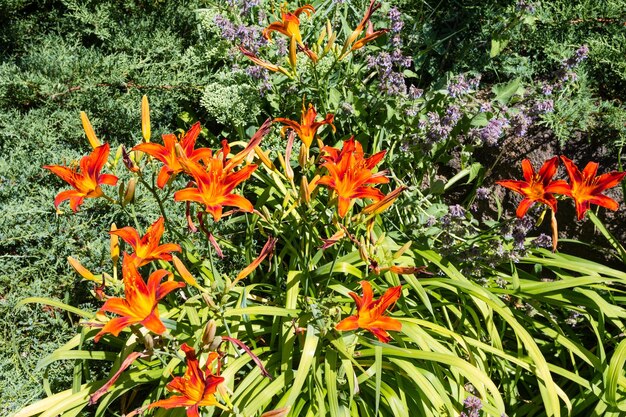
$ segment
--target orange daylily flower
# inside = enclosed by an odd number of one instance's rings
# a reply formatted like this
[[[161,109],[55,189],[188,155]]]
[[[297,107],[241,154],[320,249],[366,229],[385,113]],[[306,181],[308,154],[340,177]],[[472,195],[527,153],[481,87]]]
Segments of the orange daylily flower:
[[[578,220],[582,220],[591,204],[595,204],[609,209],[614,211],[618,209],[619,204],[611,198],[602,194],[603,191],[616,186],[626,177],[626,172],[619,172],[615,171],[596,176],[599,163],[589,162],[581,172],[571,160],[564,156],[560,156],[563,162],[570,178],[570,183],[560,188],[559,192],[574,199],[577,213]]]
[[[61,202],[69,199],[71,208],[75,213],[83,202],[85,198],[96,198],[105,196],[100,186],[104,184],[113,186],[117,184],[118,178],[110,174],[101,174],[101,171],[107,161],[109,153],[109,143],[97,147],[92,151],[90,155],[82,157],[80,161],[78,170],[69,167],[56,165],[47,165],[42,167],[49,170],[71,185],[75,189],[63,191],[56,196],[54,204],[57,209]]]
[[[325,167],[329,174],[321,178],[318,183],[334,190],[338,196],[338,213],[340,217],[344,218],[350,207],[352,200],[358,198],[369,198],[376,201],[383,199],[385,195],[379,190],[366,185],[371,184],[389,183],[389,179],[385,175],[387,171],[380,171],[373,174],[371,170],[383,159],[386,151],[382,151],[365,159],[362,147],[353,137],[344,142],[341,150],[328,146],[323,146],[322,151],[328,153],[322,157],[325,161],[321,166]]]
[[[110,234],[120,237],[133,248],[134,252],[130,257],[138,268],[156,260],[172,261],[172,257],[171,252],[181,252],[181,247],[177,244],[170,243],[161,245],[159,243],[164,231],[164,218],[160,216],[147,230],[144,236],[140,237],[136,229],[129,227],[109,231]]]
[[[197,161],[211,153],[205,148],[194,149],[196,141],[201,129],[201,125],[198,121],[188,130],[183,138],[179,142],[174,134],[166,134],[162,136],[164,145],[153,143],[144,143],[134,146],[132,150],[144,152],[152,156],[160,161],[164,164],[159,173],[157,179],[157,184],[160,189],[164,187],[172,175],[182,172],[184,169],[180,162],[182,160],[186,160]],[[180,144],[184,154],[178,156],[176,149],[176,144]]]
[[[134,261],[130,256],[124,254],[122,271],[125,290],[125,298],[109,298],[98,312],[102,313],[106,311],[120,315],[121,317],[114,318],[107,322],[99,333],[94,337],[96,343],[105,334],[110,333],[116,336],[126,327],[136,323],[140,323],[149,330],[157,334],[162,334],[167,330],[159,318],[158,307],[158,302],[172,291],[185,286],[183,282],[168,281],[161,284],[162,279],[172,273],[162,269],[152,272],[146,284],[139,273]]]
[[[157,401],[149,405],[148,409],[159,407],[167,409],[185,407],[187,417],[199,417],[199,406],[216,406],[224,408],[216,399],[215,394],[220,383],[224,382],[224,377],[213,375],[209,367],[214,360],[220,355],[216,352],[210,352],[204,372],[200,367],[198,359],[193,348],[185,343],[180,348],[185,352],[187,368],[183,377],[177,376],[165,387],[169,390],[180,393],[182,395],[174,395],[169,398]]]
[[[282,8],[281,13],[282,21],[275,21],[263,30],[263,35],[267,40],[271,40],[271,34],[273,31],[277,31],[283,34],[289,38],[294,38],[299,45],[304,46],[299,26],[300,24],[299,15],[304,12],[309,16],[316,11],[313,6],[307,4],[297,9],[293,12],[289,12],[285,7]]]
[[[510,189],[524,197],[517,208],[516,213],[518,218],[524,217],[528,210],[536,201],[544,204],[551,208],[554,213],[557,209],[557,201],[553,195],[553,193],[563,194],[568,187],[567,183],[562,180],[557,180],[553,181],[552,178],[556,173],[558,164],[558,157],[553,157],[545,162],[536,174],[529,159],[522,160],[522,170],[525,181],[513,180],[506,180],[496,181],[496,183]]]
[[[363,18],[359,24],[350,35],[346,41],[342,49],[341,55],[338,60],[341,60],[347,56],[350,52],[362,48],[367,43],[374,40],[388,32],[388,29],[381,29],[377,31],[374,31],[372,22],[370,20],[373,13],[381,7],[381,4],[375,0],[371,0],[368,8]],[[366,36],[357,41],[357,39],[365,28],[367,25]]]
[[[212,215],[216,222],[222,217],[223,206],[234,206],[245,212],[252,212],[254,208],[251,202],[242,196],[231,193],[233,189],[242,182],[248,179],[258,166],[253,164],[248,165],[235,172],[233,171],[260,142],[263,137],[268,132],[271,125],[271,119],[267,119],[254,135],[244,150],[229,159],[227,157],[230,151],[230,147],[226,140],[222,141],[222,150],[214,155],[209,154],[204,160],[206,164],[206,168],[190,160],[182,161],[186,169],[194,178],[197,187],[186,188],[175,193],[173,198],[177,201],[196,201],[206,206],[206,211]]]
[[[397,320],[390,317],[384,316],[385,311],[393,305],[400,298],[402,291],[402,287],[398,286],[390,288],[377,300],[373,301],[373,293],[371,285],[368,281],[361,281],[361,285],[363,289],[363,297],[358,296],[355,292],[348,293],[354,300],[358,309],[357,314],[349,317],[337,324],[335,328],[340,331],[355,330],[359,328],[367,330],[374,334],[382,343],[388,343],[391,339],[387,330],[400,331],[403,325]]]
[[[292,129],[309,149],[319,128],[324,125],[329,124],[334,133],[336,129],[334,125],[334,115],[329,113],[323,120],[316,122],[317,114],[318,114],[313,104],[309,104],[306,110],[303,102],[303,104],[300,123],[286,118],[275,118],[274,122],[283,123],[285,126],[281,129],[281,133],[283,133],[288,129]]]

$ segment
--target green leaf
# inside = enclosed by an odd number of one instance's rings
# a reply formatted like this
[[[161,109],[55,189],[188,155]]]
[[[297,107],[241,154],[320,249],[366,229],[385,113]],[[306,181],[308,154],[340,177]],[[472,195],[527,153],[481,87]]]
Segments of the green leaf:
[[[521,95],[524,91],[521,78],[517,78],[507,83],[497,84],[492,87],[492,91],[495,95],[495,99],[502,104],[507,104],[514,95]]]

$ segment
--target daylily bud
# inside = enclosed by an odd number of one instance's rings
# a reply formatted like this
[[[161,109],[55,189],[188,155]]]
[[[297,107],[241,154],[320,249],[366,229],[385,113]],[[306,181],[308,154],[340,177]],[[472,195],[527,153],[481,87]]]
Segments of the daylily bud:
[[[402,256],[410,247],[412,243],[412,241],[409,241],[403,245],[393,256],[393,259],[396,259]]]
[[[211,297],[208,293],[204,293],[204,291],[201,295],[206,304],[212,308],[217,308],[216,304],[213,301]]]
[[[215,320],[211,319],[207,324],[204,329],[202,337],[202,341],[203,345],[210,345],[214,341],[217,327],[216,324]]]
[[[141,112],[142,134],[145,142],[150,142],[151,134],[150,114],[149,105],[148,99],[146,95],[142,96]]]
[[[254,152],[264,165],[266,165],[270,170],[274,170],[276,169],[274,165],[267,155],[260,147],[261,146],[258,146],[254,147]]]
[[[369,257],[367,253],[366,247],[366,243],[363,237],[361,237],[359,241],[359,254],[361,259],[367,264],[369,264]]]
[[[134,198],[135,193],[136,183],[137,182],[136,178],[131,178],[129,181],[128,186],[126,190],[122,204],[122,206],[124,206],[132,202]]]
[[[295,73],[297,61],[297,42],[295,36],[292,36],[291,39],[289,53],[289,62]]]
[[[110,250],[111,258],[113,261],[113,265],[117,265],[119,257],[120,252],[119,241],[119,237],[115,234],[110,234]],[[116,225],[114,222],[111,226],[110,231],[116,231],[117,229]]]
[[[301,201],[304,201],[308,206],[310,203],[310,194],[308,181],[306,177],[302,176],[301,180],[300,193],[300,197]]]
[[[209,346],[209,351],[215,351],[218,349],[222,342],[222,337],[217,335]]]
[[[112,166],[116,168],[117,164],[122,156],[123,154],[123,145],[120,145],[117,149]]]
[[[304,168],[306,167],[309,159],[309,149],[307,145],[303,143],[300,148],[300,151],[298,159],[299,165]]]
[[[181,262],[179,258],[172,254],[172,260],[175,267],[179,274],[187,284],[195,287],[199,289],[202,289],[194,278],[182,262]]]
[[[67,259],[70,264],[76,271],[80,275],[85,279],[97,282],[99,282],[99,281],[94,274],[84,267],[79,261],[74,258],[70,256],[69,255]]]
[[[101,143],[96,136],[95,132],[85,112],[80,111],[80,115],[81,119],[84,131],[85,131],[88,140],[90,144],[94,149],[101,145]]]
[[[143,336],[144,340],[144,344],[145,348],[149,351],[153,350],[154,346],[154,340],[152,336],[148,333],[144,335]]]

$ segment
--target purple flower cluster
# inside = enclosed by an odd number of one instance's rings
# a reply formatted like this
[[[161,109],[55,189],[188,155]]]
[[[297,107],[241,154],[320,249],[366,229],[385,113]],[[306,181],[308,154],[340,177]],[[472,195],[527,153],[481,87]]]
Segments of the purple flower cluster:
[[[485,143],[490,146],[495,146],[498,142],[498,140],[502,137],[505,128],[509,127],[509,120],[505,117],[500,117],[498,118],[493,118],[489,120],[488,124],[479,131],[479,136],[483,143]]]
[[[482,403],[478,397],[472,396],[468,396],[464,401],[464,405],[465,411],[460,414],[460,417],[480,417],[480,411],[482,408]]]
[[[390,20],[390,30],[394,33],[399,33],[402,29],[404,25],[404,23],[401,17],[401,13],[396,7],[392,7],[389,11],[388,16]]]
[[[584,60],[588,58],[589,48],[586,44],[581,45],[574,53],[575,54],[563,62],[563,67],[571,70],[579,64]]]
[[[412,100],[415,100],[420,98],[423,96],[424,90],[418,88],[413,85],[411,85],[408,90],[408,98]]]
[[[214,18],[215,25],[220,28],[221,36],[226,40],[230,42],[238,41],[243,46],[254,53],[258,52],[259,48],[267,44],[267,40],[262,35],[262,30],[258,27],[242,25],[236,25],[228,19],[221,15],[216,15]]]
[[[523,108],[520,112],[515,114],[510,118],[513,134],[518,137],[525,137],[527,134],[529,126],[532,125],[533,118],[525,113]]]
[[[272,85],[271,85],[268,71],[264,68],[254,65],[256,66],[251,66],[246,68],[246,73],[252,78],[256,80],[260,81],[259,87],[259,91],[262,97],[263,96],[272,89]]]
[[[518,0],[517,4],[516,5],[516,9],[522,11],[526,12],[531,13],[531,14],[535,12],[535,6],[525,0]]]
[[[260,4],[260,0],[226,0],[226,4],[229,6],[233,7],[237,7],[239,8],[241,13],[246,13],[254,7],[259,6]]]
[[[554,111],[554,104],[553,100],[549,99],[541,101],[539,101],[534,104],[531,110],[531,113],[536,114],[542,114],[549,113]]]
[[[406,94],[407,90],[403,73],[394,70],[396,67],[407,68],[411,66],[412,62],[412,58],[403,56],[401,49],[395,49],[391,54],[387,52],[382,52],[376,55],[367,57],[367,67],[371,69],[376,69],[379,75],[380,81],[380,90],[391,95],[397,95]]]
[[[448,210],[449,214],[452,218],[463,219],[465,218],[465,210],[461,205],[457,204],[456,205],[452,205],[448,207]]]
[[[468,94],[470,90],[478,88],[481,78],[480,74],[476,76],[469,79],[467,77],[465,74],[460,74],[457,76],[452,78],[448,84],[447,89],[451,97],[456,98]]]
[[[552,245],[552,238],[549,236],[543,233],[541,233],[538,237],[532,240],[532,245],[538,248],[550,248]]]
[[[489,199],[491,192],[488,188],[484,187],[480,187],[476,189],[476,198],[479,200],[485,200]]]

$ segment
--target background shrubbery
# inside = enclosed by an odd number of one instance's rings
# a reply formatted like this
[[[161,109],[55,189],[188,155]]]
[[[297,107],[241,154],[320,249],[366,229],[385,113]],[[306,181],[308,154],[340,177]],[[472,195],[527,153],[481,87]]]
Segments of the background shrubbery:
[[[213,147],[219,138],[243,139],[268,116],[299,118],[302,96],[319,97],[318,111],[337,113],[338,139],[351,131],[368,141],[368,153],[382,144],[389,149],[388,163],[402,182],[412,186],[406,203],[398,205],[396,216],[402,219],[403,230],[395,233],[431,247],[458,263],[462,272],[497,287],[497,279],[513,279],[509,276],[485,275],[485,268],[524,256],[518,245],[534,225],[511,221],[506,232],[501,231],[492,190],[479,190],[484,178],[494,174],[481,155],[491,155],[498,148],[468,139],[471,129],[484,129],[491,120],[514,115],[521,103],[549,99],[540,93],[543,83],[553,83],[564,63],[583,44],[589,45],[589,57],[576,67],[577,81],[550,96],[555,110],[537,117],[527,139],[555,154],[570,144],[593,144],[584,158],[591,159],[599,148],[603,169],[617,168],[617,155],[626,141],[626,110],[622,104],[626,78],[626,33],[623,1],[602,2],[546,2],[531,5],[512,2],[441,2],[433,6],[423,2],[397,1],[405,25],[398,32],[403,57],[413,59],[409,64],[393,54],[392,33],[356,55],[357,64],[341,77],[329,79],[329,87],[313,83],[316,75],[301,71],[308,84],[282,80],[270,83],[269,75],[256,69],[233,48],[239,38],[269,54],[281,44],[267,46],[260,39],[260,29],[267,24],[254,6],[242,13],[225,4],[212,2],[122,1],[0,1],[0,40],[2,61],[0,76],[0,351],[7,353],[0,359],[0,413],[12,412],[44,395],[41,382],[45,372],[35,369],[37,361],[66,341],[76,330],[76,324],[66,312],[34,305],[13,309],[17,301],[28,296],[56,297],[71,305],[95,309],[86,287],[66,263],[67,255],[77,257],[94,272],[105,267],[109,223],[128,224],[128,215],[120,210],[111,212],[101,201],[91,201],[76,215],[57,217],[51,204],[62,183],[41,169],[44,164],[75,161],[89,149],[77,114],[86,111],[100,138],[111,142],[113,151],[119,144],[131,145],[140,141],[139,104],[143,94],[150,96],[153,136],[189,127],[197,119],[206,127],[200,141]],[[463,113],[442,141],[423,141],[436,125],[427,112],[436,111],[442,119],[456,105]],[[483,75],[466,99],[449,96],[449,86],[460,73],[470,79]],[[71,381],[71,364],[59,362],[47,372],[53,392]],[[365,0],[327,3],[329,18],[347,12],[358,18]],[[393,27],[389,1],[376,18],[377,27]],[[496,136],[497,146],[510,145],[518,153],[511,129]],[[537,306],[529,293],[519,317],[532,316]],[[266,140],[266,149],[284,149],[276,130]],[[554,307],[554,321],[570,320],[568,310]],[[463,169],[468,174],[449,189],[443,186]],[[476,204],[493,217],[474,219]],[[507,162],[510,177],[517,176],[519,163]],[[481,112],[482,102],[493,102],[497,111]],[[460,262],[478,251],[482,256],[478,262]],[[545,340],[544,351],[563,349]],[[584,333],[575,328],[566,331],[573,339]],[[151,202],[138,196],[138,203],[150,208]],[[238,266],[247,263],[235,256],[231,261]],[[416,215],[415,201],[426,209]],[[529,280],[532,268],[521,267]],[[247,2],[229,2],[240,8]]]

